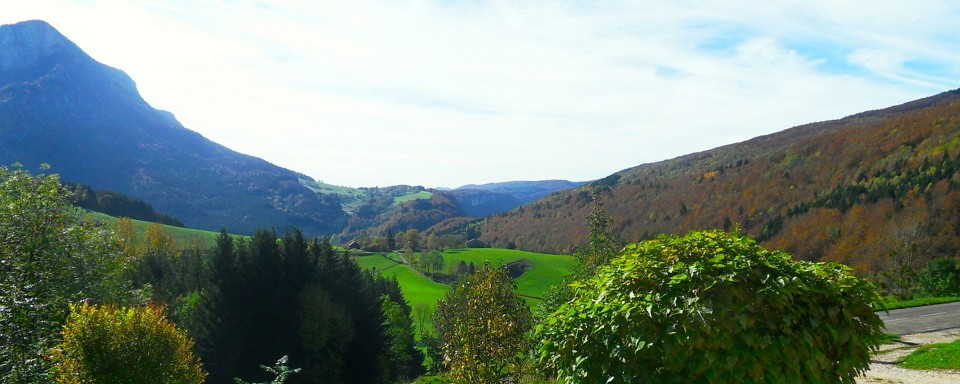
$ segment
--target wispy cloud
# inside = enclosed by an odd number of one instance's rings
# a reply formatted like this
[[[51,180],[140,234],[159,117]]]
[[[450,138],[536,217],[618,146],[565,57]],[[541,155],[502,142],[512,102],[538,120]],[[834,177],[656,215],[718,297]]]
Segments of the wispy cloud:
[[[228,146],[330,182],[358,186],[406,183],[442,186],[515,179],[593,179],[633,165],[702,150],[801,124],[878,108],[959,87],[960,61],[957,20],[960,6],[945,1],[879,2],[868,3],[827,1],[779,2],[514,2],[377,1],[309,2],[204,1],[134,2],[95,0],[73,2],[41,0],[3,10],[2,23],[33,17],[48,20],[97,59],[130,72],[148,101],[177,115],[186,126]]]

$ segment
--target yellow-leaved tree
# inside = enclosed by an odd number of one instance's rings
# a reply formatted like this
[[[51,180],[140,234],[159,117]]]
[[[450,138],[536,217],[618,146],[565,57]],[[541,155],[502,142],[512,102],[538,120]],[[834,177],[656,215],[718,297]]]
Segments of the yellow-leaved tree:
[[[108,384],[182,384],[203,383],[206,376],[200,360],[190,352],[194,342],[182,331],[164,317],[163,307],[152,305],[141,307],[120,307],[109,305],[100,306],[84,304],[72,306],[70,315],[62,333],[63,341],[52,351],[52,358],[55,363],[54,378],[57,384],[99,383]]]
[[[523,300],[514,295],[514,285],[506,268],[485,266],[474,274],[461,278],[445,297],[438,302],[434,318],[434,325],[441,340],[445,365],[450,368],[450,377],[459,382],[480,383],[491,383],[500,382],[506,377],[519,374],[519,367],[528,348],[524,334],[531,327],[531,313]]]

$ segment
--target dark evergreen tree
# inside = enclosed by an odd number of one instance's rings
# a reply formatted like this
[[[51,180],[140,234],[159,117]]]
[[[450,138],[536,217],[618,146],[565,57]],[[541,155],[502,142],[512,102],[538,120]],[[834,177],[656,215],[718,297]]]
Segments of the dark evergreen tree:
[[[210,268],[212,287],[205,324],[212,327],[209,340],[203,343],[203,354],[210,372],[209,383],[230,383],[234,377],[257,381],[269,380],[258,367],[269,364],[279,356],[288,355],[289,366],[302,368],[302,373],[290,378],[293,383],[373,383],[390,382],[419,373],[423,358],[412,346],[412,325],[402,319],[410,319],[410,307],[403,298],[397,282],[384,280],[362,270],[349,254],[336,252],[328,238],[307,241],[299,230],[286,233],[278,240],[275,231],[260,230],[249,240],[236,241],[224,233],[219,237]]]

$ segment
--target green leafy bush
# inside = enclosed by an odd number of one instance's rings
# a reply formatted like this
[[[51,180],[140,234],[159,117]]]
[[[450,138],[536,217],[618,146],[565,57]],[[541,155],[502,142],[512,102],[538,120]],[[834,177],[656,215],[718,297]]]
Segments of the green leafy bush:
[[[871,282],[854,277],[847,266],[793,261],[787,253],[767,251],[748,238],[720,231],[695,231],[683,236],[662,236],[657,239],[627,246],[620,256],[598,270],[594,277],[573,284],[574,297],[547,317],[537,330],[540,363],[569,383],[632,383],[636,382],[685,383],[778,382],[797,383],[838,382],[850,383],[869,366],[869,352],[882,341],[882,322],[872,309],[880,298]]]
[[[54,350],[53,356],[56,366],[53,374],[57,384],[97,383],[124,384],[180,384],[203,383],[206,376],[199,360],[190,352],[194,342],[181,330],[164,318],[163,308],[152,305],[140,308],[129,308],[110,306],[95,306],[84,304],[74,306],[63,332],[63,341]]]
[[[960,295],[960,267],[955,259],[942,257],[934,259],[929,262],[925,271],[920,277],[919,282],[921,293],[930,297],[947,297]]]
[[[124,301],[130,284],[126,276],[128,266],[110,232],[102,227],[85,221],[69,203],[70,194],[60,184],[57,175],[32,175],[16,164],[12,168],[0,167],[0,383],[47,383],[48,371],[40,356],[59,342],[59,333],[69,312],[69,303],[86,298],[97,300]]]

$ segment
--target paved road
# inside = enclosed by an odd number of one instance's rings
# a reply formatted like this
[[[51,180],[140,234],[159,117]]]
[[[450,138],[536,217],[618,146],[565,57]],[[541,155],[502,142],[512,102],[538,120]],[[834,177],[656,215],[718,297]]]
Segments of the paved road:
[[[884,321],[887,332],[903,335],[928,332],[952,328],[960,328],[960,302],[953,302],[944,304],[892,310],[888,312],[880,312],[880,317]]]

